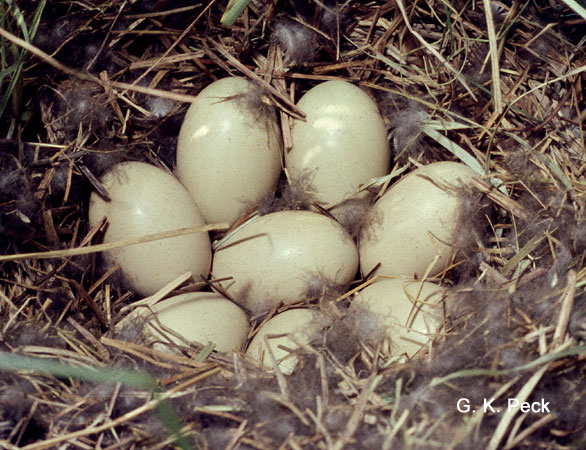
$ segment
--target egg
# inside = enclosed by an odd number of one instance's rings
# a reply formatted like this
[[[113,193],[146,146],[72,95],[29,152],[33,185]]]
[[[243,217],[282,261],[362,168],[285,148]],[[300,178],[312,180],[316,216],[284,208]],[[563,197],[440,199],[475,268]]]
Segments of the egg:
[[[95,226],[105,215],[108,220],[108,226],[104,236],[104,244],[131,238],[182,228],[204,226],[204,220],[195,203],[187,191],[176,178],[163,170],[142,162],[125,162],[115,166],[102,177],[101,182],[109,193],[111,201],[106,201],[95,192],[91,195],[89,209],[89,226]],[[207,233],[194,233],[186,235],[133,245],[105,252],[105,258],[110,265],[118,263],[127,282],[139,294],[145,296],[152,295],[179,275],[189,271],[195,280],[199,280],[201,276],[208,277],[211,261],[211,244]]]
[[[377,274],[391,276],[423,277],[430,266],[429,276],[434,276],[446,267],[452,249],[451,244],[459,222],[461,211],[461,203],[453,187],[468,183],[476,174],[473,170],[463,164],[452,162],[438,162],[416,169],[393,186],[375,203],[367,215],[360,230],[359,245],[361,271],[365,276],[380,262]]]
[[[438,331],[443,321],[443,289],[439,285],[429,282],[400,279],[380,279],[362,290],[354,296],[350,310],[356,315],[366,311],[370,312],[377,322],[376,326],[382,328],[387,338],[384,350],[391,354],[406,354],[409,358],[419,351]]]
[[[241,305],[254,312],[269,310],[279,303],[290,304],[303,299],[308,288],[309,279],[317,275],[321,278],[340,284],[349,283],[355,276],[358,265],[358,253],[354,242],[341,225],[328,217],[312,211],[280,211],[261,216],[236,233],[215,251],[212,272],[214,277],[221,279],[228,277],[232,279],[219,283],[222,288]]]
[[[390,162],[390,155],[386,128],[375,103],[362,89],[344,81],[336,80],[322,83],[309,90],[298,102],[298,107],[307,115],[306,121],[296,120],[291,130],[293,148],[285,156],[285,165],[293,179],[308,177],[317,202],[328,207],[353,197],[360,185],[374,178],[388,174]]]
[[[259,199],[275,191],[281,169],[282,151],[282,140],[275,110],[265,103],[261,93],[253,83],[241,78],[231,77],[215,81],[202,90],[187,111],[179,134],[177,148],[177,175],[195,200],[207,223],[225,222],[232,223],[244,212],[255,204]]]
[[[291,375],[299,360],[292,352],[300,348],[290,337],[291,337],[301,344],[307,344],[321,328],[316,313],[306,308],[299,309],[291,309],[276,315],[264,324],[253,338],[246,352],[248,356],[262,363],[265,367],[270,369],[274,368],[270,355],[267,349],[267,342],[281,372],[287,375]],[[271,338],[268,336],[284,334],[287,336]]]
[[[246,313],[235,304],[216,293],[204,292],[196,292],[176,296],[159,302],[150,308],[152,312],[147,318],[145,333],[151,340],[158,340],[156,348],[164,350],[169,349],[164,343],[169,342],[179,345],[184,345],[188,343],[197,343],[205,345],[212,341],[215,345],[214,349],[222,352],[239,351],[245,342],[249,331],[249,324]]]

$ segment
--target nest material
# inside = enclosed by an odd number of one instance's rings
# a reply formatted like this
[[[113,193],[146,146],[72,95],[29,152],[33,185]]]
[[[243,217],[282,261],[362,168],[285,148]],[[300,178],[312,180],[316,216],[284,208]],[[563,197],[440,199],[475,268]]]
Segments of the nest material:
[[[67,363],[73,366],[138,370],[156,377],[162,395],[120,383],[93,382],[81,377],[58,377],[33,371],[0,372],[0,445],[4,448],[171,448],[178,437],[155,410],[165,398],[176,412],[183,438],[197,448],[460,449],[584,449],[586,328],[584,190],[584,21],[560,2],[415,2],[308,2],[252,2],[231,29],[221,25],[221,2],[47,2],[35,40],[28,46],[18,103],[5,110],[0,128],[0,255],[0,331],[0,344],[5,352]],[[375,97],[387,121],[395,160],[399,166],[462,158],[461,149],[503,184],[500,191],[479,180],[467,208],[491,202],[494,212],[475,219],[478,226],[470,241],[455,248],[453,265],[439,277],[452,288],[446,302],[446,319],[442,333],[412,361],[380,354],[376,330],[355,329],[364,319],[346,315],[349,296],[323,289],[313,300],[324,313],[323,331],[297,354],[300,362],[293,376],[270,375],[240,356],[212,354],[194,345],[175,355],[155,352],[140,341],[140,323],[115,329],[133,296],[93,252],[67,252],[97,241],[98,230],[87,227],[87,203],[91,189],[100,189],[99,176],[116,161],[139,159],[169,170],[173,168],[176,138],[187,102],[211,81],[229,75],[247,76],[263,88],[285,121],[300,115],[293,102],[318,82],[335,78],[357,83]],[[549,406],[549,411],[483,411],[484,399],[499,409],[511,399]],[[310,206],[310,199],[282,189],[280,196],[297,208]],[[33,23],[34,5],[20,1],[25,23]],[[19,25],[8,10],[5,29],[18,35]],[[432,121],[447,124],[439,138],[426,124]],[[311,41],[306,49],[295,48],[295,34]],[[381,195],[384,184],[369,187],[373,195]],[[37,257],[14,257],[34,251]]]

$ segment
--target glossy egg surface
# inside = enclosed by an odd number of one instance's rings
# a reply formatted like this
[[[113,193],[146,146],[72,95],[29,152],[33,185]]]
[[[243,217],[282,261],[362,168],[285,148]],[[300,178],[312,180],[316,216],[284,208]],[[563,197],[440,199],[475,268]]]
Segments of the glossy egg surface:
[[[326,216],[311,211],[281,211],[259,217],[235,234],[215,252],[212,271],[215,278],[232,278],[220,283],[221,287],[239,303],[254,312],[269,310],[279,303],[289,304],[303,299],[308,287],[308,282],[317,276],[341,284],[350,282],[356,274],[358,263],[358,254],[354,242],[341,225]]]
[[[415,170],[391,187],[375,204],[369,212],[360,231],[359,242],[361,271],[365,276],[380,262],[377,274],[391,276],[423,277],[429,268],[428,276],[434,276],[446,266],[452,249],[450,245],[460,221],[461,205],[457,192],[458,187],[469,182],[476,174],[473,170],[463,164],[452,162],[438,162]]]
[[[306,121],[296,120],[292,128],[293,149],[285,154],[285,164],[292,178],[304,177],[309,180],[317,201],[326,207],[331,206],[352,197],[358,190],[360,185],[374,178],[383,176],[389,172],[390,156],[386,128],[375,103],[362,89],[344,81],[335,80],[322,83],[309,90],[298,102],[299,108],[307,115]]]
[[[235,304],[216,293],[204,292],[195,292],[176,296],[162,301],[151,307],[153,313],[148,320],[149,328],[153,337],[157,337],[160,342],[164,343],[169,341],[176,344],[197,343],[205,345],[212,341],[215,345],[214,349],[222,352],[239,351],[246,340],[249,329],[249,323],[245,312]],[[174,333],[180,335],[175,337]]]
[[[271,350],[278,366],[281,372],[288,375],[292,373],[298,362],[298,358],[285,348],[295,351],[299,347],[289,336],[301,343],[308,343],[319,328],[315,313],[308,309],[302,308],[297,309],[290,309],[273,317],[262,326],[252,340],[245,354],[261,362],[268,369],[274,368],[270,355],[267,349],[267,342]],[[274,337],[269,337],[272,335],[280,335],[287,334],[286,336]]]
[[[95,226],[105,215],[108,220],[108,226],[104,236],[104,243],[110,243],[136,237],[189,227],[197,227],[205,225],[204,220],[195,203],[187,191],[176,178],[163,170],[142,162],[125,162],[115,166],[102,177],[101,182],[109,193],[111,201],[106,201],[94,192],[90,197],[89,216],[90,226]],[[144,296],[151,295],[178,276],[189,271],[195,280],[199,280],[201,276],[207,277],[211,263],[211,247],[208,234],[204,232],[191,234],[142,243],[108,251],[105,255],[110,264],[118,263],[126,280],[135,291]]]
[[[179,134],[177,148],[177,175],[195,200],[207,223],[227,222],[232,223],[243,213],[254,205],[259,199],[275,190],[281,169],[281,135],[275,110],[265,103],[261,93],[251,82],[241,78],[230,77],[215,81],[202,90],[187,111]]]
[[[413,356],[424,345],[435,336],[443,320],[443,290],[439,285],[429,282],[400,279],[379,279],[356,294],[352,302],[352,309],[365,308],[372,313],[378,322],[378,326],[382,328],[388,340],[385,350],[393,354],[405,354],[409,357]]]

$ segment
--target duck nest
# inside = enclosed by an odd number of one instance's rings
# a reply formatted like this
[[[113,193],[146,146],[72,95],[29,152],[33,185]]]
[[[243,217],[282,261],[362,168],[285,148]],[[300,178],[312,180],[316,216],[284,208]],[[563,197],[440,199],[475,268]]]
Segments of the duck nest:
[[[574,1],[397,1],[342,2],[327,0],[226,2],[142,1],[0,1],[0,385],[0,447],[7,449],[93,448],[274,449],[586,449],[586,156],[585,133],[586,9]],[[298,363],[290,375],[260,367],[242,352],[223,353],[199,344],[184,345],[176,352],[162,351],[143,342],[140,322],[121,323],[130,307],[141,299],[101,257],[102,224],[91,228],[88,221],[89,194],[104,189],[99,178],[119,161],[143,161],[173,173],[178,133],[189,103],[207,85],[228,75],[249,79],[268,92],[266,101],[279,112],[285,151],[290,147],[289,122],[299,114],[294,103],[313,86],[327,80],[344,80],[358,86],[375,100],[388,128],[394,178],[369,187],[374,198],[416,166],[454,160],[482,170],[468,192],[458,228],[468,237],[454,247],[453,260],[435,279],[447,290],[442,330],[414,358],[386,354],[368,315],[358,316],[351,308],[353,294],[373,280],[365,275],[344,288],[312,279],[307,297],[292,307],[308,304],[328,318],[311,341],[295,350]],[[272,210],[313,208],[303,186],[282,182],[278,195],[258,206]],[[171,282],[158,297],[210,288],[214,278]],[[267,315],[250,316],[249,342]],[[214,230],[211,239],[221,239],[227,230]],[[292,308],[278,305],[269,315]]]

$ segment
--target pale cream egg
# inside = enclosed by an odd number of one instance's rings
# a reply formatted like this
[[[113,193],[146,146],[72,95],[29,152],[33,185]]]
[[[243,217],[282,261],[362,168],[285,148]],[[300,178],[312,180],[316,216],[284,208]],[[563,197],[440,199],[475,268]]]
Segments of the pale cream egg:
[[[282,139],[275,110],[267,104],[258,88],[251,82],[241,78],[230,77],[215,81],[202,90],[187,111],[179,134],[177,148],[177,175],[195,200],[207,223],[225,222],[232,223],[243,213],[261,198],[275,191],[281,169],[282,151]]]
[[[353,299],[350,311],[355,315],[360,315],[367,311],[371,313],[368,320],[375,320],[377,324],[367,324],[382,330],[385,337],[384,352],[391,355],[406,354],[409,358],[416,353],[431,339],[438,333],[444,319],[443,292],[442,287],[434,283],[403,279],[379,279],[356,294]]]
[[[101,182],[108,191],[111,201],[106,201],[95,192],[91,195],[89,209],[89,226],[95,226],[105,215],[108,220],[108,226],[104,236],[104,243],[110,243],[136,237],[189,227],[197,227],[205,225],[204,220],[195,203],[187,191],[176,178],[163,170],[142,162],[124,162],[116,165],[102,177]],[[189,271],[198,282],[201,276],[208,277],[211,261],[211,246],[208,232],[196,233],[127,246],[105,252],[106,259],[111,265],[118,263],[126,280],[139,295],[148,296],[154,293],[178,276]]]
[[[375,102],[362,89],[345,81],[335,80],[319,84],[307,92],[299,101],[297,106],[307,115],[306,121],[296,120],[292,128],[292,150],[285,154],[285,164],[292,178],[309,178],[316,200],[326,208],[355,196],[360,184],[389,173],[390,155],[386,127]]]
[[[455,233],[461,218],[461,204],[457,191],[458,187],[469,182],[477,174],[467,166],[456,162],[438,162],[416,169],[393,186],[375,203],[367,215],[359,235],[360,264],[363,275],[367,274],[380,262],[377,274],[391,276],[423,277],[429,268],[428,276],[433,276],[442,271],[448,262]]]
[[[281,211],[258,217],[227,240],[215,251],[212,272],[215,278],[231,278],[218,284],[236,301],[253,312],[267,311],[279,303],[290,304],[303,299],[308,289],[308,282],[316,276],[338,284],[349,283],[355,276],[358,264],[358,253],[353,240],[339,223],[319,213],[308,211]]]
[[[182,346],[192,343],[206,345],[210,342],[215,343],[214,349],[222,352],[239,351],[246,340],[249,330],[249,323],[246,313],[235,304],[216,293],[204,292],[183,294],[161,301],[150,308],[153,313],[146,316],[147,321],[145,326],[144,333],[151,341],[156,341],[155,348],[163,350],[171,348],[165,344],[170,343]]]
[[[267,368],[275,369],[268,348],[270,349],[281,372],[287,375],[292,373],[298,362],[298,357],[293,353],[300,348],[297,344],[308,344],[321,328],[315,312],[305,308],[288,310],[273,317],[262,326],[252,340],[246,352],[247,355],[260,362]]]

